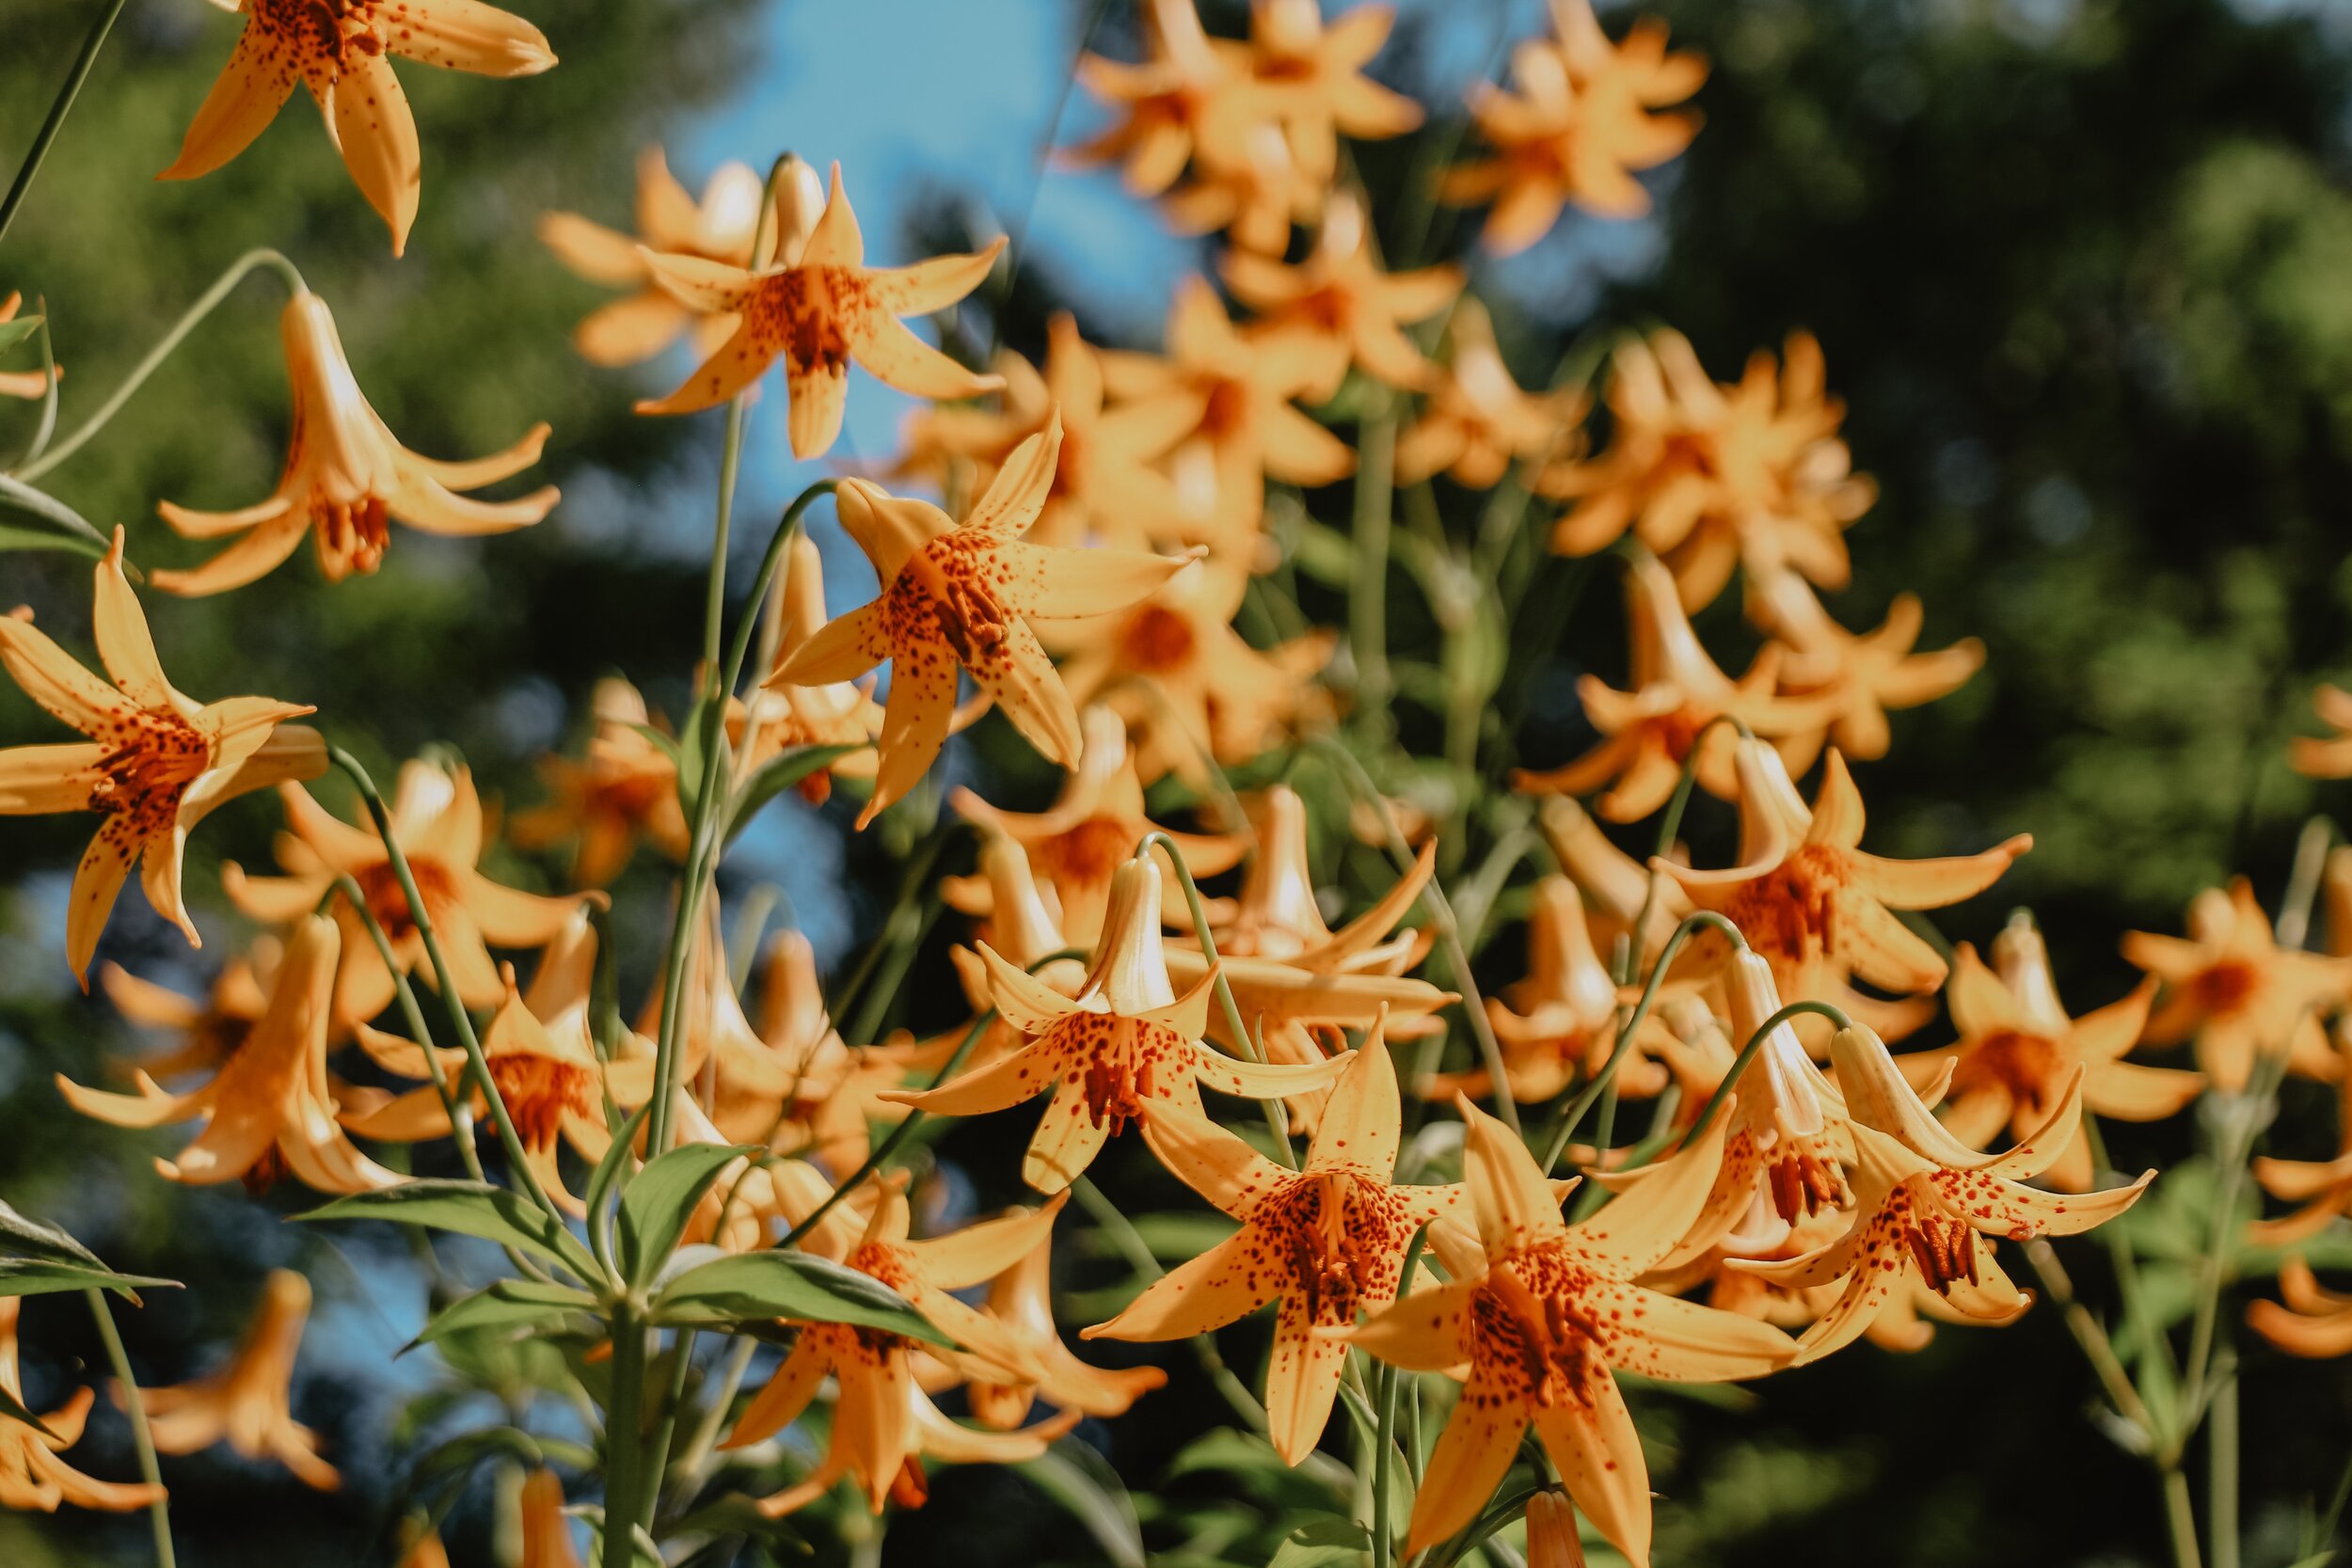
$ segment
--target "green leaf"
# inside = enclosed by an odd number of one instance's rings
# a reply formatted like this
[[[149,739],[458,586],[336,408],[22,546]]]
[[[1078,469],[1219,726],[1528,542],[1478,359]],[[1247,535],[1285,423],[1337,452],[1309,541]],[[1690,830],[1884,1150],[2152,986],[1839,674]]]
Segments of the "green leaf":
[[[813,745],[791,748],[768,760],[747,780],[731,803],[723,841],[731,841],[770,800],[784,791],[797,785],[841,756],[865,748],[860,744]]]
[[[1134,1504],[1119,1476],[1101,1456],[1082,1443],[1071,1443],[1012,1466],[1080,1522],[1116,1568],[1145,1568],[1149,1560]]]
[[[365,1219],[414,1225],[483,1239],[529,1251],[591,1280],[603,1277],[595,1260],[570,1231],[517,1195],[487,1183],[458,1180],[423,1180],[379,1191],[348,1196],[294,1217],[304,1221]]]
[[[0,352],[4,352],[32,338],[43,324],[45,317],[36,314],[0,323]]]
[[[0,1419],[11,1419],[31,1427],[44,1437],[56,1440],[58,1435],[44,1425],[42,1420],[5,1387],[0,1387]]]
[[[690,1144],[669,1150],[644,1164],[630,1181],[619,1201],[617,1222],[621,1267],[629,1284],[642,1287],[654,1276],[670,1255],[693,1211],[726,1164],[756,1151],[749,1146]]]
[[[103,1260],[61,1228],[24,1215],[4,1201],[0,1201],[0,1250],[24,1256],[86,1263],[94,1267],[103,1267]]]
[[[69,506],[31,485],[8,475],[0,474],[0,550],[62,550],[98,560],[106,553],[111,541]]]
[[[606,1212],[607,1200],[616,1187],[624,1185],[638,1132],[649,1116],[653,1102],[649,1101],[628,1117],[619,1128],[614,1129],[608,1148],[593,1172],[583,1198],[591,1246],[601,1267],[617,1275],[619,1271],[612,1255],[612,1233]]]
[[[1325,586],[1344,590],[1352,584],[1354,566],[1354,544],[1347,534],[1309,519],[1299,525],[1294,560],[1300,572]]]
[[[956,1343],[923,1318],[903,1297],[872,1277],[832,1261],[798,1252],[770,1250],[718,1259],[682,1274],[664,1288],[652,1303],[651,1321],[661,1325],[701,1326],[781,1318],[851,1324],[882,1330],[925,1342],[953,1348]]]
[[[1267,1568],[1354,1568],[1371,1560],[1370,1531],[1360,1523],[1336,1515],[1309,1522],[1291,1531],[1270,1560]]]
[[[494,1329],[515,1329],[552,1324],[570,1315],[595,1312],[598,1305],[591,1294],[561,1285],[525,1280],[501,1280],[458,1300],[436,1314],[419,1334],[413,1345],[430,1344],[452,1334]]]
[[[180,1282],[162,1278],[123,1275],[100,1267],[66,1259],[0,1259],[0,1297],[12,1297],[100,1288],[109,1290],[135,1304],[139,1288],[180,1288]]]

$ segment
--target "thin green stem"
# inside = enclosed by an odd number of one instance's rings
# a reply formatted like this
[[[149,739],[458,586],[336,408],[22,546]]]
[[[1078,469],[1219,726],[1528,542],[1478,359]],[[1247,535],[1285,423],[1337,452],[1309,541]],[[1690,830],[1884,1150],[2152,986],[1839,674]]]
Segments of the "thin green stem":
[[[2208,1466],[2208,1530],[2209,1555],[2213,1568],[2240,1568],[2240,1455],[2239,1385],[2233,1370],[2216,1386],[2205,1420]]]
[[[110,0],[87,35],[67,78],[55,98],[5,198],[0,198],[0,238],[4,238],[55,142],[111,30],[125,8],[126,0]]]
[[[87,420],[20,471],[18,477],[29,483],[51,471],[98,434],[200,323],[256,268],[266,265],[279,272],[294,295],[306,292],[306,284],[293,263],[278,250],[262,247],[246,252],[230,264],[213,285],[189,308]]]
[[[716,1395],[707,1403],[680,1457],[678,1466],[690,1484],[715,1449],[718,1436],[760,1342],[750,1335],[739,1335],[731,1345],[727,1363],[717,1387]]]
[[[802,492],[787,508],[758,566],[746,600],[746,612],[730,645],[720,692],[732,693],[739,685],[742,670],[762,617],[760,610],[771,586],[795,537],[803,531],[804,514],[818,499],[834,494],[840,482],[829,479],[817,482]]]
[[[157,1568],[177,1568],[169,1517],[167,1494],[164,1491],[156,1451],[144,1405],[104,1291],[93,1288],[83,1292],[121,1393],[141,1479],[158,1493],[149,1508]]]
[[[355,878],[346,873],[338,878],[334,889],[363,925],[394,983],[395,994],[405,1022],[421,1052],[428,1074],[448,1117],[461,1163],[473,1180],[485,1180],[475,1142],[475,1130],[470,1107],[462,1104],[447,1078],[413,988],[396,959],[389,939],[369,906]]]
[[[2064,1322],[2121,1418],[2132,1423],[2153,1445],[2159,1436],[2152,1412],[2141,1398],[2107,1333],[2074,1293],[2071,1278],[2047,1241],[2038,1238],[2024,1244],[2027,1259],[2049,1296],[2059,1306]]]
[[[1389,1527],[1392,1468],[1388,1460],[1393,1448],[1398,1386],[1404,1375],[1393,1366],[1384,1367],[1379,1387],[1376,1433],[1373,1449],[1374,1476],[1372,1533],[1374,1568],[1391,1568],[1393,1545]],[[1427,1238],[1426,1225],[1417,1227],[1406,1249],[1397,1289],[1400,1299],[1411,1291],[1413,1276]]]
[[[399,844],[387,805],[364,766],[342,748],[329,746],[328,759],[352,780],[377,832],[436,976],[438,991],[479,1089],[489,1109],[510,1168],[510,1179],[559,1226],[567,1222],[539,1181],[501,1092],[493,1079],[480,1039],[467,1009],[404,847]]]
[[[1136,856],[1144,858],[1155,847],[1160,849],[1172,869],[1186,900],[1197,940],[1214,978],[1214,993],[1238,1052],[1263,1065],[1265,1054],[1245,1025],[1229,981],[1225,976],[1200,893],[1173,839],[1166,832],[1152,831],[1137,842]],[[1290,1137],[1287,1111],[1280,1098],[1259,1101],[1280,1162],[1295,1169],[1298,1161]]]
[[[1656,863],[1671,853],[1694,787],[1698,760],[1709,733],[1719,724],[1731,723],[1743,736],[1751,734],[1743,721],[1727,714],[1720,714],[1700,726],[1682,763],[1677,784],[1661,824],[1653,850],[1653,863],[1649,867],[1643,904],[1631,927],[1627,972],[1619,975],[1619,984],[1629,984],[1643,972],[1646,938],[1662,879]]]
[[[1393,494],[1392,482],[1395,416],[1392,404],[1384,397],[1377,410],[1365,419],[1359,430],[1353,519],[1354,574],[1348,600],[1349,645],[1355,667],[1356,710],[1381,734],[1388,734],[1391,720],[1388,709],[1393,688],[1387,654],[1386,609]]]
[[[2164,1471],[2163,1483],[2168,1529],[2175,1568],[2201,1568],[2193,1507],[2186,1477],[2177,1467]]]
[[[634,1522],[639,1516],[640,1402],[644,1380],[644,1335],[632,1310],[625,1304],[615,1308],[612,1322],[613,1350],[610,1367],[610,1394],[605,1429],[606,1501],[601,1560],[603,1568],[635,1568]]]
[[[1841,1030],[1852,1027],[1852,1020],[1840,1008],[1821,1002],[1805,1000],[1787,1005],[1769,1017],[1745,1042],[1726,1074],[1703,1107],[1683,1139],[1685,1147],[1704,1134],[1740,1077],[1757,1054],[1767,1037],[1778,1026],[1804,1014],[1821,1015]]]
[[[691,1370],[696,1332],[690,1328],[675,1331],[672,1351],[672,1369],[667,1390],[643,1470],[637,1521],[651,1533],[659,1507],[663,1484],[669,1465],[669,1458]]]
[[[748,394],[739,394],[728,403],[719,475],[712,549],[707,578],[703,652],[704,667],[703,679],[718,691],[726,689],[718,686],[732,508],[739,474]]]

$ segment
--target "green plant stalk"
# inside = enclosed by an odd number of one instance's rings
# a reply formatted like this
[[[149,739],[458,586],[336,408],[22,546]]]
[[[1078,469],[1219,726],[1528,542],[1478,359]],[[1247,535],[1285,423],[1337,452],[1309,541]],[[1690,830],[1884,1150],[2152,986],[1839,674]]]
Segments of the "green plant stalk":
[[[96,436],[204,319],[255,269],[267,264],[280,273],[294,294],[305,293],[308,287],[291,261],[275,249],[263,247],[248,251],[235,260],[166,333],[86,420],[21,470],[17,477],[30,483],[51,471]]]
[[[679,1459],[678,1467],[691,1485],[714,1450],[720,1432],[758,1346],[758,1340],[748,1335],[736,1336],[715,1397],[707,1405]]]
[[[1373,1513],[1372,1531],[1374,1568],[1390,1568],[1394,1551],[1389,1526],[1391,1466],[1386,1462],[1394,1445],[1398,1386],[1404,1375],[1394,1367],[1383,1367],[1380,1383],[1375,1440],[1373,1449]],[[1419,1259],[1427,1239],[1426,1225],[1417,1227],[1409,1242],[1398,1278],[1398,1295],[1400,1300],[1410,1292]]]
[[[158,1489],[158,1496],[149,1507],[155,1558],[160,1568],[177,1568],[170,1523],[167,1495],[163,1493],[159,1465],[147,1416],[125,1350],[103,1291],[93,1287],[83,1293],[120,1390],[142,1481]]]
[[[509,1164],[511,1180],[560,1227],[568,1223],[539,1182],[501,1092],[493,1079],[480,1039],[465,1006],[404,848],[398,843],[388,807],[366,769],[349,752],[330,745],[328,759],[353,781],[375,827],[436,975],[441,999],[468,1059],[474,1079],[489,1109]]]
[[[461,1164],[473,1180],[486,1180],[475,1143],[475,1131],[470,1108],[461,1104],[441,1065],[412,986],[400,969],[388,936],[367,903],[355,879],[347,873],[338,877],[334,888],[360,920],[394,982],[396,997],[405,1022],[422,1056],[431,1081],[449,1117]]]
[[[2124,1232],[2109,1226],[2101,1231],[2115,1274],[2126,1321],[2141,1325],[2138,1351],[2162,1360],[2175,1386],[2179,1387],[2179,1370],[2169,1337],[2154,1328],[2153,1316],[2147,1310],[2137,1259]],[[2098,1171],[2111,1173],[2117,1170],[2107,1153],[2097,1117],[2087,1111],[2082,1117],[2083,1132]],[[2158,1442],[2169,1441],[2163,1431],[2152,1424],[2151,1433]]]
[[[1201,895],[1174,841],[1164,832],[1155,831],[1146,834],[1136,845],[1136,857],[1147,856],[1154,847],[1160,849],[1171,867],[1184,895],[1196,936],[1214,979],[1214,992],[1237,1049],[1256,1063],[1263,1064],[1266,1056],[1244,1023],[1233,992],[1225,977]],[[1291,1142],[1286,1107],[1279,1098],[1258,1101],[1282,1164],[1296,1168],[1298,1161]]]
[[[1698,911],[1682,921],[1662,945],[1658,963],[1653,967],[1642,995],[1619,1030],[1611,1053],[1578,1096],[1564,1108],[1548,1142],[1542,1163],[1547,1175],[1557,1164],[1583,1115],[1613,1086],[1616,1074],[1648,1016],[1668,969],[1681,945],[1699,930],[1710,927],[1722,930],[1737,948],[1746,948],[1744,937],[1728,918],[1712,911]],[[1726,1085],[1733,1082],[1739,1070],[1738,1066],[1723,1080]],[[1744,1052],[1739,1064],[1743,1067],[1748,1057]],[[1842,1021],[1845,1015],[1828,1009]]]
[[[47,156],[117,20],[125,8],[126,0],[110,0],[87,35],[67,78],[56,94],[5,198],[0,198],[0,238],[5,236]]]
[[[1852,1020],[1841,1009],[1826,1003],[1805,1000],[1786,1005],[1765,1021],[1743,1045],[1727,1073],[1704,1105],[1683,1140],[1685,1147],[1704,1134],[1739,1080],[1750,1065],[1773,1029],[1802,1015],[1812,1014],[1824,1017],[1840,1029],[1852,1028]]]
[[[2178,1468],[2169,1468],[2162,1473],[2168,1532],[2176,1568],[2201,1568],[2201,1560],[2197,1543],[2196,1525],[2187,1479]]]
[[[1354,574],[1348,598],[1349,644],[1356,670],[1355,698],[1358,712],[1384,736],[1390,730],[1388,708],[1394,689],[1387,657],[1386,607],[1393,492],[1392,480],[1395,415],[1392,404],[1384,397],[1377,411],[1364,420],[1359,431],[1353,519]]]
[[[651,1533],[659,1509],[678,1418],[682,1409],[697,1335],[691,1327],[675,1330],[672,1351],[672,1371],[653,1437],[640,1470],[643,1481],[639,1489],[637,1523]]]
[[[1453,907],[1438,879],[1433,873],[1422,892],[1462,996],[1462,1006],[1486,1070],[1495,1085],[1507,1084],[1502,1052],[1474,978]],[[1391,861],[1401,875],[1410,870],[1415,861],[1386,800],[1354,755],[1330,736],[1311,736],[1307,742],[1338,763],[1353,792],[1375,812],[1381,823]],[[1517,1106],[1506,1091],[1497,1097],[1496,1115],[1517,1136],[1522,1132]]]
[[[2060,1308],[2064,1321],[2119,1416],[2136,1425],[2153,1443],[2160,1437],[2152,1413],[2140,1396],[2106,1330],[2076,1296],[2070,1278],[2047,1240],[2037,1238],[2024,1244],[2027,1259],[2045,1290]]]
[[[1629,984],[1644,970],[1646,932],[1654,912],[1662,876],[1654,863],[1670,855],[1696,783],[1695,768],[1704,745],[1710,732],[1719,724],[1731,723],[1742,736],[1753,737],[1744,722],[1727,714],[1720,714],[1700,726],[1682,763],[1677,785],[1661,823],[1646,880],[1644,901],[1632,926],[1627,968],[1619,977],[1619,984]]]
[[[1166,1274],[1145,1242],[1123,1213],[1082,1173],[1072,1181],[1069,1192],[1106,1233],[1120,1251],[1148,1282],[1157,1280]],[[1270,1422],[1263,1407],[1227,1365],[1216,1348],[1213,1332],[1192,1336],[1189,1344],[1206,1374],[1229,1405],[1259,1434],[1266,1433]]]
[[[612,1321],[613,1352],[610,1370],[610,1397],[606,1421],[606,1499],[601,1558],[602,1568],[635,1568],[633,1524],[640,1513],[637,1468],[641,1422],[640,1404],[645,1373],[644,1334],[630,1307],[625,1303],[615,1308]]]
[[[2240,1455],[2239,1385],[2233,1370],[2216,1386],[2206,1415],[2207,1455],[2209,1467],[2207,1498],[2209,1555],[2213,1568],[2240,1568],[2239,1465]]]
[[[874,974],[874,982],[866,990],[858,1014],[843,1038],[856,1044],[871,1044],[889,1016],[889,1006],[946,906],[937,900],[929,900],[906,940],[890,942],[889,951]],[[935,832],[931,837],[935,846],[945,835]]]

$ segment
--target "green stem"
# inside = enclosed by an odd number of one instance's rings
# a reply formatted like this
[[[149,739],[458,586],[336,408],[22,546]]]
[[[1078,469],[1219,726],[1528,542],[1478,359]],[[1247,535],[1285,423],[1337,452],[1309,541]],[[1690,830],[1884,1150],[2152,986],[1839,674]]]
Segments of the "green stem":
[[[1392,680],[1387,658],[1386,607],[1392,503],[1392,474],[1395,420],[1392,404],[1384,398],[1377,412],[1367,418],[1360,426],[1355,493],[1353,541],[1355,572],[1349,594],[1349,644],[1356,670],[1356,710],[1381,734],[1388,734]]]
[[[475,1130],[470,1107],[461,1104],[441,1065],[428,1027],[408,978],[400,969],[388,935],[369,906],[355,878],[346,873],[337,879],[335,889],[363,925],[394,983],[395,994],[405,1022],[421,1052],[428,1074],[448,1116],[460,1159],[469,1177],[478,1182],[485,1180],[475,1144]]]
[[[719,1384],[716,1397],[709,1401],[679,1460],[680,1471],[691,1480],[715,1449],[717,1439],[760,1341],[749,1335],[739,1335],[734,1339],[726,1367]]]
[[[2178,1468],[2169,1468],[2162,1474],[2168,1529],[2175,1568],[2202,1568],[2197,1542],[2195,1519],[2186,1478]]]
[[[2207,1416],[2208,1500],[2208,1537],[2212,1568],[2238,1568],[2240,1560],[2239,1497],[2240,1493],[2240,1459],[2239,1385],[2233,1371],[2216,1386]]]
[[[1745,1042],[1726,1074],[1702,1108],[1683,1140],[1686,1147],[1705,1133],[1712,1120],[1773,1029],[1805,1013],[1823,1017],[1841,1030],[1852,1027],[1852,1020],[1840,1008],[1821,1002],[1805,1000],[1787,1005],[1769,1017]]]
[[[157,1456],[145,1407],[129,1364],[128,1357],[103,1291],[95,1288],[85,1291],[85,1297],[111,1367],[120,1387],[141,1480],[159,1492],[149,1509],[158,1568],[177,1568],[169,1517],[167,1494],[164,1493]]]
[[[651,1534],[659,1507],[679,1414],[683,1406],[686,1386],[691,1370],[696,1331],[689,1328],[676,1330],[672,1350],[672,1370],[666,1395],[643,1469],[637,1520]]]
[[[567,1221],[539,1182],[501,1092],[493,1079],[480,1039],[462,999],[409,862],[395,833],[389,810],[366,768],[342,748],[329,746],[328,759],[351,779],[373,822],[435,974],[440,997],[468,1059],[473,1078],[489,1109],[516,1184],[560,1227]]]
[[[1720,714],[1700,726],[1682,763],[1677,788],[1661,819],[1646,880],[1644,901],[1631,928],[1627,971],[1619,975],[1619,984],[1629,984],[1643,971],[1647,929],[1652,919],[1662,879],[1656,863],[1671,854],[1696,782],[1696,765],[1708,734],[1719,724],[1730,723],[1744,736],[1753,736],[1744,722],[1727,714]]]
[[[616,1307],[612,1321],[613,1352],[610,1368],[610,1392],[605,1432],[606,1492],[601,1568],[635,1568],[634,1523],[639,1513],[637,1465],[641,1430],[640,1403],[645,1373],[644,1334],[631,1309],[625,1304]]]
[[[1152,831],[1137,842],[1136,856],[1145,857],[1157,847],[1170,865],[1185,897],[1197,939],[1214,979],[1214,992],[1237,1050],[1253,1061],[1263,1064],[1266,1058],[1242,1020],[1233,992],[1224,974],[1200,891],[1174,841],[1166,832]],[[1297,1159],[1292,1146],[1286,1108],[1279,1098],[1259,1101],[1282,1164],[1296,1168]]]
[[[5,198],[0,199],[0,237],[5,237],[90,71],[111,30],[125,8],[126,0],[110,0],[87,33],[67,78],[56,97]]]
[[[720,657],[732,509],[739,470],[748,397],[740,393],[728,404],[719,478],[712,549],[707,579],[703,654],[703,680],[723,692],[725,689],[715,686],[720,674]],[[758,599],[752,600],[755,611]]]
[[[1422,893],[1462,997],[1462,1006],[1490,1081],[1499,1085],[1508,1085],[1502,1051],[1474,978],[1454,912],[1438,878],[1432,874]],[[1386,800],[1352,752],[1330,736],[1311,736],[1307,743],[1336,761],[1354,793],[1375,812],[1381,823],[1391,861],[1400,874],[1409,872],[1415,862]],[[1516,1134],[1522,1132],[1517,1107],[1506,1090],[1497,1095],[1495,1115]]]
[[[1398,1386],[1403,1375],[1398,1369],[1385,1366],[1379,1386],[1376,1435],[1373,1448],[1374,1477],[1372,1533],[1374,1568],[1390,1568],[1393,1547],[1389,1524],[1392,1467],[1388,1461],[1393,1447]],[[1413,1277],[1428,1234],[1425,1224],[1416,1229],[1408,1244],[1398,1280],[1398,1295],[1400,1300],[1411,1291]]]
[[[58,466],[100,432],[187,337],[251,271],[267,264],[281,273],[294,295],[307,292],[303,278],[288,259],[276,250],[262,246],[239,256],[165,334],[89,418],[21,470],[18,477],[31,483]]]

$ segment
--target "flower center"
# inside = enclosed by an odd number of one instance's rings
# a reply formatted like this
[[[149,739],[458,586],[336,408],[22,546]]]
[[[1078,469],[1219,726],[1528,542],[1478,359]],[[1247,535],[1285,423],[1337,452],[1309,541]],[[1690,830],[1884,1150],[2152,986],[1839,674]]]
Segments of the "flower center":
[[[490,1075],[524,1144],[534,1150],[553,1147],[566,1111],[591,1117],[596,1109],[594,1073],[576,1064],[528,1051],[514,1051],[488,1058]]]
[[[1470,1338],[1474,1365],[1502,1387],[1501,1401],[1549,1409],[1569,1402],[1590,1404],[1593,1383],[1608,1375],[1600,1351],[1603,1326],[1579,1297],[1594,1278],[1590,1271],[1550,1252],[1520,1251],[1495,1264],[1470,1302]]]
[[[1751,945],[1776,966],[1798,964],[1819,953],[1836,951],[1835,896],[1847,876],[1842,853],[1828,846],[1806,845],[1792,850],[1776,869],[1740,887],[1724,911],[1747,937]]]
[[[369,910],[389,941],[396,943],[416,933],[417,927],[406,896],[389,860],[361,868],[354,874]],[[412,855],[408,866],[428,913],[437,915],[455,902],[455,880],[437,861]]]
[[[2045,1110],[2044,1100],[2050,1086],[2058,1081],[2061,1069],[2059,1047],[2046,1037],[2024,1031],[2002,1030],[1984,1037],[1962,1061],[1953,1078],[1957,1089],[1994,1082],[2010,1091],[2027,1117],[2037,1117]]]
[[[1051,881],[1077,886],[1098,886],[1108,882],[1119,865],[1130,858],[1143,831],[1138,826],[1107,815],[1088,817],[1065,832],[1043,841],[1033,850],[1041,869]]]
[[[2253,965],[2240,960],[2225,960],[2217,963],[2199,974],[2191,980],[2189,988],[2201,1009],[2212,1015],[2225,1015],[2235,1011],[2244,1006],[2259,986],[2259,975]]]
[[[1975,1233],[1963,1220],[1943,1212],[1935,1203],[1915,1201],[1907,1191],[1899,1188],[1890,1201],[1896,1206],[1896,1227],[1930,1288],[1946,1296],[1953,1283],[1962,1279],[1976,1285],[1979,1275]]]
[[[202,774],[212,756],[210,745],[199,729],[169,710],[140,709],[113,721],[100,740],[116,739],[116,745],[99,760],[100,778],[91,785],[87,807],[119,819],[123,828],[141,840],[167,830],[175,820],[184,788]]]
[[[1783,1150],[1766,1164],[1767,1182],[1777,1214],[1791,1225],[1822,1210],[1847,1207],[1851,1197],[1840,1164],[1820,1135],[1783,1138]]]
[[[850,355],[846,325],[857,312],[873,308],[871,290],[853,269],[832,267],[796,267],[761,278],[744,304],[746,325],[756,343],[779,346],[791,372],[835,371],[847,364]]]
[[[1375,1308],[1395,1297],[1404,1248],[1413,1227],[1402,1206],[1386,1186],[1345,1168],[1297,1178],[1274,1194],[1251,1218],[1279,1238],[1279,1254],[1314,1323],[1353,1323],[1360,1302],[1369,1301]]]
[[[1005,650],[1012,629],[1012,616],[1000,596],[1001,580],[992,580],[993,553],[985,543],[946,536],[932,541],[913,556],[890,587],[885,613],[895,637],[946,641],[964,666],[975,671],[1009,662]]]
[[[1182,615],[1158,605],[1144,605],[1130,617],[1120,635],[1123,662],[1130,671],[1139,673],[1163,673],[1184,667],[1194,657],[1198,641],[1190,625]]]
[[[388,504],[376,496],[368,495],[349,502],[320,497],[312,500],[311,518],[323,569],[333,581],[352,573],[372,574],[379,568],[389,539]]]

